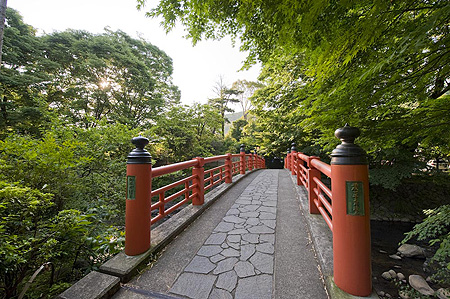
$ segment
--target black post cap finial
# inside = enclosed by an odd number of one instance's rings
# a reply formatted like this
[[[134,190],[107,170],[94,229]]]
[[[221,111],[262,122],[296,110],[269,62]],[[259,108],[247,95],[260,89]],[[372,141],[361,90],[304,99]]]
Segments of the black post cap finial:
[[[292,142],[291,147],[291,151],[297,151],[296,147],[296,143],[294,142]]]
[[[136,148],[131,151],[128,156],[127,164],[151,164],[151,157],[150,153],[146,150],[144,148],[149,142],[149,140],[142,136],[140,135],[137,137],[132,138],[131,142],[135,145]]]
[[[137,148],[142,150],[149,142],[150,141],[146,138],[140,135],[137,137],[133,137],[131,141],[136,147]]]
[[[342,128],[337,129],[335,132],[335,136],[343,142],[341,143],[353,143],[356,138],[360,136],[360,131],[357,127],[353,127],[349,126],[346,122],[346,125]]]
[[[338,165],[363,165],[368,164],[366,152],[358,145],[354,143],[355,139],[360,136],[360,131],[357,127],[352,127],[347,124],[342,128],[340,128],[335,131],[335,136],[343,142],[333,150],[331,154],[331,164]]]
[[[246,145],[242,144],[240,146],[240,152],[245,152],[245,146]]]

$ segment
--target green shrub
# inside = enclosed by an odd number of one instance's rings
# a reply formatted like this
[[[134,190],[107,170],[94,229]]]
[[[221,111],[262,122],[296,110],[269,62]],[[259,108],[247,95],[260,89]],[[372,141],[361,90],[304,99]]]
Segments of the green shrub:
[[[424,211],[427,217],[423,222],[414,226],[413,230],[406,234],[406,238],[401,243],[405,243],[409,240],[415,237],[419,240],[428,240],[430,245],[439,245],[439,247],[430,261],[436,265],[437,265],[437,272],[431,277],[436,281],[444,282],[445,281],[449,282],[450,276],[450,205],[444,205],[434,209]]]

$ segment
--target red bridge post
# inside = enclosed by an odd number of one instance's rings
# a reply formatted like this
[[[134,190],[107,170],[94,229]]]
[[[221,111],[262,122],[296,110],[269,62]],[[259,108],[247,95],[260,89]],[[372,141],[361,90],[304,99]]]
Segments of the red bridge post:
[[[358,296],[369,296],[372,292],[371,253],[368,173],[368,164],[365,151],[353,142],[360,134],[359,128],[347,126],[336,130],[335,136],[343,142],[331,153],[331,187],[333,195],[333,208],[332,212],[333,232],[334,278],[336,285],[347,293]]]
[[[284,162],[284,165],[285,169],[289,169],[289,162],[290,150],[288,147],[287,152]]]
[[[245,146],[246,145],[242,144],[240,146],[240,174],[245,174],[246,170],[246,166],[245,164],[246,160],[245,153]]]
[[[230,153],[228,153],[225,162],[225,183],[232,183],[233,170],[232,159],[232,154]]]
[[[192,171],[192,175],[195,176],[192,183],[197,185],[194,192],[196,192],[197,196],[193,198],[192,203],[194,205],[203,205],[204,201],[204,158],[200,157],[198,157],[194,159],[198,160],[197,161],[197,165],[193,167]]]
[[[307,192],[308,190],[309,208],[310,214],[320,214],[320,212],[314,201],[316,200],[319,201],[318,195],[314,192],[314,188],[319,189],[316,182],[315,183],[314,178],[318,178],[320,181],[321,177],[321,172],[311,165],[311,160],[316,159],[320,160],[320,158],[315,156],[310,156],[307,161],[308,171],[307,177],[308,179],[308,185]]]
[[[147,138],[140,136],[132,139],[132,143],[137,147],[129,153],[127,163],[127,181],[126,204],[125,229],[125,254],[131,256],[138,255],[146,251],[150,248],[150,232],[151,210],[151,179],[152,175],[151,156],[144,148],[149,142]]]
[[[293,141],[292,145],[291,150],[290,168],[292,176],[296,174],[295,166],[296,167],[297,156],[296,153],[297,153],[296,149],[296,145]]]

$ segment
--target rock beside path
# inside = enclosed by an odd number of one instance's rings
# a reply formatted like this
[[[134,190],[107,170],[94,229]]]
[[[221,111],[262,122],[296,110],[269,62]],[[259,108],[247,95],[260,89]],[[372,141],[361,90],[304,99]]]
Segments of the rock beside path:
[[[439,299],[450,299],[450,290],[448,289],[441,288],[437,290],[436,295]]]
[[[410,244],[403,244],[398,248],[398,252],[403,256],[406,257],[421,258],[425,258],[425,250],[419,246]]]
[[[418,275],[410,275],[409,278],[409,284],[416,290],[421,293],[421,294],[430,296],[434,294],[435,293],[434,291],[428,284],[422,276]]]

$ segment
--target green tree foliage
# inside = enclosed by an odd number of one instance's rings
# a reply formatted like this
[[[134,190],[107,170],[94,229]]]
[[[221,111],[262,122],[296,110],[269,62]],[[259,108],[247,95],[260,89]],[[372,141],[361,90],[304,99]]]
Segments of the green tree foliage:
[[[450,278],[450,205],[444,205],[438,208],[424,211],[427,217],[422,223],[415,225],[412,231],[408,233],[402,243],[405,243],[415,237],[419,240],[427,240],[431,246],[435,245],[439,245],[439,247],[432,258],[430,262],[438,264],[437,271],[433,276],[434,281],[448,282]]]
[[[113,32],[108,30],[104,33],[95,35],[84,31],[67,30],[37,37],[34,28],[24,23],[17,11],[8,8],[7,15],[7,25],[5,29],[3,66],[0,70],[0,133],[15,132],[38,135],[52,117],[62,118],[81,127],[91,127],[103,120],[125,124],[133,127],[150,125],[166,106],[178,103],[180,95],[178,88],[172,84],[172,60],[164,52],[144,40],[132,38],[122,31]]]
[[[108,31],[97,35],[82,31],[70,30],[37,36],[35,28],[24,23],[19,13],[8,8],[4,44],[4,54],[0,72],[0,297],[15,297],[25,288],[24,283],[43,264],[52,263],[55,275],[45,272],[37,277],[25,295],[34,299],[44,294],[54,296],[123,248],[123,227],[125,211],[125,158],[133,147],[130,142],[131,138],[146,130],[145,135],[151,134],[148,127],[172,123],[163,119],[177,116],[169,114],[179,101],[179,90],[172,82],[172,60],[156,47],[141,39],[135,39],[120,31]],[[183,120],[188,130],[181,132],[193,137],[192,143],[187,140],[186,146],[190,151],[186,152],[185,147],[177,145],[173,154],[179,161],[185,156],[207,154],[215,150],[213,139],[219,130],[221,118],[215,109],[205,105],[187,107]],[[148,148],[153,154],[165,151],[167,145],[161,142]]]
[[[12,294],[21,288],[20,282],[30,275],[43,263],[51,262],[61,270],[56,273],[55,282],[59,283],[78,279],[87,270],[98,265],[123,247],[123,231],[125,176],[124,160],[131,148],[130,139],[138,134],[137,129],[131,130],[120,124],[111,125],[101,124],[94,128],[85,129],[74,126],[55,126],[43,133],[43,137],[38,139],[24,135],[12,135],[0,141],[0,181],[3,182],[0,189],[1,235],[8,239],[0,243],[14,247],[1,248],[2,260],[9,261],[13,264],[20,260],[17,267],[8,272],[2,268],[0,274],[5,281],[5,294]]]
[[[221,139],[220,130],[222,123],[222,118],[218,111],[213,107],[209,105],[194,104],[193,106],[174,106],[161,117],[158,120],[155,126],[150,130],[154,135],[163,137],[162,146],[154,158],[164,161],[164,163],[170,163],[184,161],[199,156],[207,157],[216,154],[222,153],[215,143],[216,139]]]
[[[450,88],[450,2],[446,0],[356,1],[303,0],[267,1],[162,0],[147,14],[162,17],[166,30],[171,30],[178,21],[185,27],[194,44],[203,39],[219,39],[226,35],[241,39],[241,50],[248,50],[247,66],[257,61],[262,62],[263,68],[260,78],[266,85],[253,96],[258,125],[254,136],[268,152],[285,152],[291,141],[296,141],[301,152],[323,156],[329,154],[339,141],[334,136],[333,131],[346,123],[361,128],[363,134],[356,141],[369,153],[371,183],[386,189],[394,189],[406,179],[424,172],[427,160],[443,158],[449,160]],[[412,234],[422,237],[426,235],[442,245],[436,255],[448,276],[448,220],[447,206],[443,206],[432,212],[422,226],[418,226]],[[146,0],[136,0],[141,8]]]
[[[4,134],[12,131],[26,133],[39,134],[39,130],[43,128],[49,116],[47,105],[41,93],[43,89],[42,83],[48,80],[48,75],[42,70],[45,64],[41,54],[42,46],[42,41],[35,36],[35,28],[23,23],[22,17],[15,10],[8,8],[6,12],[6,23],[4,33],[3,57],[0,69],[0,134]]]
[[[232,126],[230,134],[232,138],[233,138],[238,142],[240,142],[242,136],[242,132],[243,128],[249,123],[244,119],[238,119],[232,123]]]
[[[228,104],[240,102],[238,101],[240,100],[235,97],[242,92],[237,90],[228,88],[225,84],[222,76],[220,76],[213,89],[217,97],[212,99],[209,99],[208,102],[211,106],[215,107],[220,114],[222,121],[221,130],[223,139],[225,136],[225,123],[228,121],[225,116],[225,112],[233,112],[234,110],[228,106],[230,105]]]
[[[371,154],[371,167],[375,177],[385,177],[384,173],[395,173],[388,181],[398,181],[387,185],[380,181],[376,182],[392,189],[405,177],[424,168],[424,163],[431,158],[428,154],[432,151],[448,158],[449,134],[441,134],[447,129],[450,122],[448,110],[450,83],[450,37],[449,33],[450,5],[448,1],[441,0],[433,1],[287,1],[275,2],[253,1],[200,1],[192,0],[178,1],[164,0],[148,14],[154,16],[162,16],[167,30],[171,29],[177,21],[184,25],[194,43],[204,38],[220,38],[228,34],[241,40],[243,50],[249,50],[248,65],[258,60],[264,65],[261,78],[267,86],[255,96],[256,113],[264,123],[264,131],[271,127],[280,135],[270,141],[269,147],[279,146],[278,151],[285,150],[287,138],[314,148],[321,146],[327,154],[338,142],[333,135],[334,130],[347,122],[362,129],[362,135],[358,142]],[[146,0],[137,0],[141,6]]]
[[[177,88],[171,83],[172,67],[172,60],[163,52],[156,47],[143,40],[135,40],[122,31],[113,32],[108,30],[105,34],[94,35],[87,32],[70,30],[63,32],[58,32],[45,36],[44,41],[46,43],[45,56],[55,64],[54,68],[50,70],[53,76],[48,88],[48,101],[51,107],[55,107],[59,114],[66,115],[71,121],[87,127],[94,126],[101,118],[135,127],[148,125],[161,112],[165,106],[178,102],[180,94]]]
[[[239,100],[239,102],[242,108],[242,111],[244,119],[247,120],[247,117],[249,113],[252,109],[253,107],[250,99],[253,95],[256,90],[263,87],[264,86],[263,84],[259,82],[255,82],[244,80],[238,80],[232,84],[232,88],[230,89],[236,90],[239,92],[237,96]]]
[[[114,234],[98,236],[98,220],[94,214],[84,214],[77,210],[63,210],[58,212],[52,201],[52,194],[15,184],[10,184],[0,180],[0,293],[7,298],[14,297],[21,285],[29,275],[41,265],[50,262],[56,270],[55,277],[46,277],[47,281],[59,280],[63,278],[70,281],[74,277],[78,277],[74,272],[76,263],[82,261],[92,266],[101,261],[99,252],[111,254],[117,252],[117,241],[111,242]],[[92,256],[97,256],[97,260],[92,260]]]

